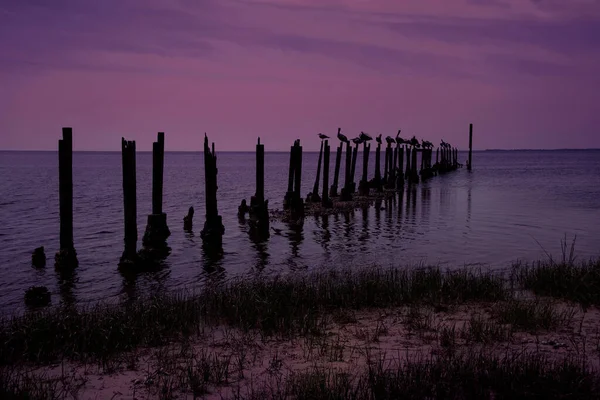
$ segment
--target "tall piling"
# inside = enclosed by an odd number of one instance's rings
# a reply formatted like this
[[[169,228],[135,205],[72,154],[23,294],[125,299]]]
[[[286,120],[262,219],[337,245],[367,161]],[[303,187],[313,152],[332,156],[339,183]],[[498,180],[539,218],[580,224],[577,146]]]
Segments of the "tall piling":
[[[345,183],[343,188],[341,192],[341,201],[348,201],[352,199],[351,182],[352,157],[352,150],[349,140],[346,145],[346,149],[345,172]]]
[[[352,194],[356,191],[355,179],[356,165],[358,153],[358,149],[359,145],[357,143],[353,150],[352,159],[352,163],[350,177],[350,188]]]
[[[319,189],[320,178],[321,168],[322,159],[324,146],[324,142],[322,139],[321,143],[320,148],[317,168],[317,172],[314,185],[313,186],[313,190],[311,196],[311,201],[314,202],[318,202],[322,201],[318,193]]]
[[[167,215],[163,211],[163,184],[164,162],[164,132],[158,132],[157,141],[153,143],[153,164],[152,187],[152,214],[148,215],[146,229],[142,241],[145,248],[162,248],[166,246],[166,240],[170,235],[170,231],[167,225]]]
[[[413,183],[419,183],[419,177],[417,163],[417,157],[418,151],[416,147],[413,147],[412,151],[412,155],[411,168],[412,168],[411,173],[411,179]]]
[[[411,148],[407,146],[406,149],[406,167],[405,176],[406,178],[409,182],[410,184],[411,166],[411,162],[410,164],[411,158]]]
[[[124,208],[124,250],[120,260],[119,266],[122,267],[129,265],[135,264],[137,257],[137,206],[136,183],[136,145],[135,141],[126,141],[123,137],[121,149],[122,153],[123,194]]]
[[[340,142],[340,144],[337,148],[336,159],[335,163],[334,178],[329,194],[329,197],[334,197],[338,196],[338,186],[340,166],[343,147],[343,142]]]
[[[386,186],[389,179],[389,159],[390,159],[389,155],[391,147],[391,145],[392,144],[388,143],[385,150],[385,160],[384,175],[383,179]]]
[[[205,186],[205,200],[206,212],[204,228],[201,232],[201,237],[204,243],[213,246],[222,247],[222,237],[225,230],[222,221],[222,217],[218,214],[217,199],[217,175],[218,171],[216,162],[217,160],[214,143],[212,143],[212,150],[209,145],[207,136],[205,132],[204,147]]]
[[[62,127],[62,134],[63,138],[58,140],[59,156],[59,202],[60,224],[60,247],[59,251],[55,256],[55,266],[58,268],[75,268],[78,264],[77,255],[74,246],[73,223],[73,190],[72,167],[72,127]]]
[[[380,166],[380,157],[381,143],[377,143],[376,154],[376,163],[375,176],[374,187],[378,193],[383,191],[382,184],[382,179]]]
[[[368,196],[370,191],[369,183],[368,178],[368,165],[370,150],[370,145],[365,141],[363,148],[363,167],[362,176],[361,180],[359,184],[359,193],[364,196]]]
[[[330,147],[327,140],[325,140],[324,147],[323,173],[323,177],[322,200],[322,205],[328,208],[332,206],[332,204],[329,198],[328,187],[329,189],[329,171],[330,151]]]
[[[252,223],[250,225],[251,229],[258,228],[257,230],[261,238],[269,235],[269,226],[268,203],[265,199],[264,188],[264,144],[261,144],[260,139],[258,137],[256,148],[256,190],[254,196],[251,197],[249,212]]]
[[[469,148],[468,163],[467,168],[469,171],[472,170],[472,146],[473,130],[473,126],[472,122],[469,126]]]

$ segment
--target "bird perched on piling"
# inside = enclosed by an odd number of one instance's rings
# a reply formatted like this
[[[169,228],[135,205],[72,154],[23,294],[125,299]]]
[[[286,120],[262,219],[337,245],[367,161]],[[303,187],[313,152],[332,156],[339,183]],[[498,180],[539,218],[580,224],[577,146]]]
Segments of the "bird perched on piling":
[[[382,142],[382,134],[380,134],[375,138],[377,139],[375,139],[377,143],[381,144]]]
[[[441,140],[441,142],[440,147],[445,148],[446,148],[450,147],[449,143],[447,143],[443,140]]]
[[[321,140],[327,139],[330,137],[321,133],[318,133],[318,135]]]
[[[356,143],[354,144],[359,145],[363,143],[364,141],[360,136],[352,139],[351,139],[353,143]]]
[[[385,139],[388,144],[391,144],[396,142],[395,139],[390,136],[387,136],[386,139]]]
[[[345,143],[349,143],[349,141],[347,137],[345,135],[341,134],[341,128],[338,128],[337,138],[342,142]]]
[[[433,145],[430,141],[422,140],[422,146],[423,148],[427,148],[428,149],[433,147]]]
[[[413,147],[418,148],[420,147],[420,144],[418,140],[415,136],[413,136],[410,141],[410,143]]]
[[[364,142],[372,140],[372,137],[364,132],[361,131],[359,138]]]
[[[401,130],[398,130],[395,140],[396,143],[400,145],[406,143],[408,144],[409,142],[399,136],[401,132]]]

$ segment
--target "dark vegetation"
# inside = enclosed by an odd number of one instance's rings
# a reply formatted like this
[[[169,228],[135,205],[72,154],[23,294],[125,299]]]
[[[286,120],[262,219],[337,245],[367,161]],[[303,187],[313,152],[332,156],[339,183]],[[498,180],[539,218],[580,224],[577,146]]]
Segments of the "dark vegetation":
[[[500,274],[470,270],[448,272],[435,268],[416,270],[372,268],[327,271],[270,279],[239,279],[195,293],[183,292],[140,299],[132,303],[96,306],[78,309],[51,308],[0,321],[0,398],[64,398],[84,384],[77,377],[42,378],[26,370],[27,364],[37,366],[69,360],[97,363],[106,369],[125,354],[133,354],[125,365],[134,364],[137,349],[187,342],[208,326],[227,326],[267,338],[287,339],[301,337],[314,344],[333,361],[341,360],[344,349],[340,342],[326,342],[323,332],[334,323],[355,323],[355,311],[401,307],[405,310],[401,321],[411,332],[434,332],[436,341],[445,352],[432,358],[396,359],[396,365],[388,365],[380,359],[372,359],[365,371],[318,369],[287,374],[275,373],[266,381],[239,388],[232,398],[266,399],[293,398],[378,398],[599,398],[600,374],[588,369],[583,360],[567,359],[559,361],[545,359],[538,354],[477,352],[463,355],[456,343],[479,344],[510,341],[514,332],[534,332],[557,329],[573,321],[573,312],[553,303],[551,298],[572,301],[586,307],[600,304],[600,260],[577,262],[571,256],[558,262],[552,260],[514,267],[510,280]],[[166,355],[160,364],[172,366],[170,373],[156,378],[159,398],[171,398],[183,390],[200,396],[215,386],[231,384],[234,376],[243,375],[245,361],[208,353],[194,354],[181,351],[185,363],[170,361]],[[434,325],[432,315],[469,303],[483,306],[487,314],[473,315],[462,327]],[[383,324],[373,335],[373,341],[387,330]],[[529,299],[523,295],[522,289],[543,297]]]

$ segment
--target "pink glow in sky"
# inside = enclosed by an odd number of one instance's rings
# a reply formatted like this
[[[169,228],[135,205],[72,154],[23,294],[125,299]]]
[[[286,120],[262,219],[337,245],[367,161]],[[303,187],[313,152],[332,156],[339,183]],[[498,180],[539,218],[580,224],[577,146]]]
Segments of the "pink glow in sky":
[[[318,148],[317,132],[334,135],[339,125],[349,137],[362,131],[392,135],[398,130],[439,144],[440,138],[466,149],[469,123],[475,124],[475,148],[583,148],[600,146],[600,0],[111,0],[93,1],[71,0],[11,0],[0,3],[0,149],[55,150],[62,126],[74,127],[74,150],[119,150],[121,136],[138,141],[137,149],[150,150],[157,131],[166,131],[166,150],[201,150],[203,133],[207,132],[219,150],[252,150],[258,135],[270,150],[285,150],[299,137],[309,151]]]

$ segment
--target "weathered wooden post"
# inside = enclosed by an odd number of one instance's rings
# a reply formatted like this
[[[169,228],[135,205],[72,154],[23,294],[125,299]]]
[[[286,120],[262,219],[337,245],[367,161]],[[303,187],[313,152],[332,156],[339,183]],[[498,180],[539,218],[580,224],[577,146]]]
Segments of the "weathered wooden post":
[[[368,164],[370,149],[370,145],[365,141],[363,148],[363,167],[362,176],[361,180],[359,184],[359,193],[363,196],[368,196],[370,191],[368,177]]]
[[[343,142],[340,142],[340,144],[337,149],[335,168],[334,175],[334,179],[329,193],[329,197],[334,197],[338,196],[338,190],[339,172],[340,168],[341,158],[343,147]]]
[[[412,154],[412,160],[411,162],[412,172],[411,174],[413,183],[419,183],[419,178],[417,162],[417,157],[418,151],[416,147],[413,147]]]
[[[325,140],[324,147],[323,178],[322,201],[322,205],[327,208],[332,207],[332,203],[329,197],[328,189],[329,185],[329,169],[330,151],[330,147],[327,140]]]
[[[163,211],[162,207],[163,191],[164,152],[164,133],[159,131],[157,141],[153,143],[153,167],[152,190],[152,214],[148,215],[147,224],[142,243],[147,248],[164,248],[166,245],[166,240],[170,235],[170,231],[167,225],[167,215]]]
[[[304,215],[304,201],[301,195],[301,187],[302,165],[302,147],[299,140],[296,140],[295,144],[296,148],[296,153],[294,175],[295,179],[294,186],[294,201],[292,209],[294,216],[303,217]]]
[[[473,125],[472,122],[469,126],[469,151],[467,168],[469,171],[472,170],[472,147],[473,129]]]
[[[350,187],[351,193],[355,193],[356,189],[355,178],[356,166],[358,151],[359,144],[356,144],[353,150],[352,158],[352,162],[350,178]]]
[[[376,162],[375,177],[374,186],[377,192],[383,192],[382,179],[380,165],[380,157],[381,143],[377,143],[376,154]]]
[[[217,175],[218,171],[216,161],[217,160],[214,145],[212,142],[212,151],[209,145],[208,139],[205,132],[204,147],[205,185],[205,192],[206,218],[203,230],[201,232],[201,237],[205,245],[206,244],[222,247],[222,239],[225,229],[222,223],[222,217],[218,214],[217,201]]]
[[[58,143],[59,151],[59,202],[60,224],[60,248],[55,257],[55,267],[68,269],[77,267],[78,263],[77,254],[74,247],[73,230],[73,190],[72,167],[72,128],[68,127],[62,127],[63,139],[59,139]]]
[[[258,228],[259,237],[263,238],[269,235],[269,226],[268,203],[265,199],[264,190],[264,144],[260,144],[260,138],[258,138],[256,148],[256,191],[254,196],[251,196],[250,206],[249,210],[252,223],[250,225],[251,229]]]
[[[135,141],[127,141],[122,137],[122,162],[123,184],[124,218],[124,251],[120,259],[119,266],[121,268],[135,264],[138,259],[137,254],[137,222],[136,169],[136,146]]]
[[[405,176],[406,178],[409,182],[410,184],[411,168],[411,162],[410,164],[411,156],[411,151],[410,147],[407,146],[406,149],[406,167]]]
[[[389,159],[390,159],[389,155],[391,147],[391,145],[388,141],[385,153],[385,162],[383,182],[387,187],[387,183],[389,179]]]
[[[349,201],[352,199],[351,184],[352,155],[352,150],[349,140],[346,145],[345,181],[344,187],[342,188],[341,195],[341,201]]]
[[[397,180],[397,185],[398,189],[399,187],[404,185],[404,170],[403,172],[404,164],[404,158],[405,146],[400,146],[398,150],[398,166],[399,170]]]
[[[322,158],[324,145],[324,141],[322,139],[321,143],[320,148],[317,168],[317,172],[314,185],[313,186],[313,190],[310,198],[311,202],[319,202],[322,200],[321,199],[318,193],[319,189],[320,178],[321,168]]]
[[[290,160],[289,169],[288,184],[288,188],[284,200],[283,204],[285,209],[290,209],[293,203],[294,191],[294,180],[296,164],[297,150],[296,141],[292,147],[291,145],[290,152]]]

